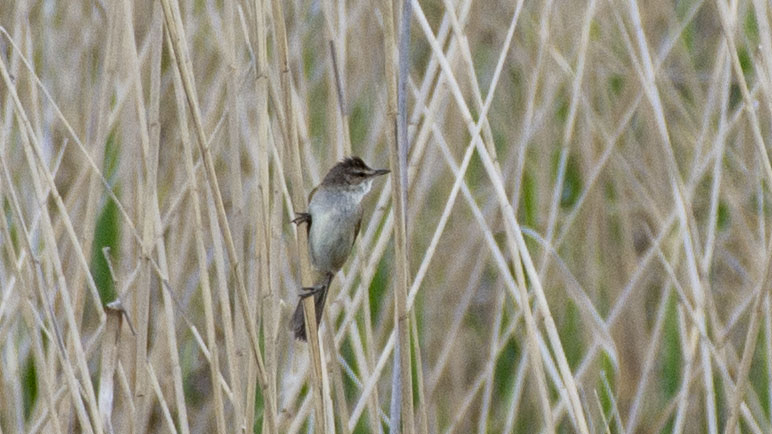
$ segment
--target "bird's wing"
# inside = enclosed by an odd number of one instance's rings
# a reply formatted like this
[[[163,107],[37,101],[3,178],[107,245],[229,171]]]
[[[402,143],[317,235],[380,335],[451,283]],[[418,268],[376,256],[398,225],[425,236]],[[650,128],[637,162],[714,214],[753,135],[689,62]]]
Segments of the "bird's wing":
[[[352,240],[352,247],[355,241],[358,236],[360,229],[362,218],[361,214],[360,214],[355,226],[354,236]]]

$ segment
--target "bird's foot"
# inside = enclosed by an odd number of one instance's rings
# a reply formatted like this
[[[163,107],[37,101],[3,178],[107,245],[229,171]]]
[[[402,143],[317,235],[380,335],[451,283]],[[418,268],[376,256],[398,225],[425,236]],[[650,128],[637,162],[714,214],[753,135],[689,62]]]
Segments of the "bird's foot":
[[[307,297],[315,295],[323,291],[326,288],[323,286],[315,286],[313,287],[305,287],[301,288],[301,292],[300,292],[299,296],[301,300],[307,298]]]
[[[308,213],[296,213],[296,218],[292,220],[292,223],[299,225],[303,223],[309,223],[311,220],[311,215]]]

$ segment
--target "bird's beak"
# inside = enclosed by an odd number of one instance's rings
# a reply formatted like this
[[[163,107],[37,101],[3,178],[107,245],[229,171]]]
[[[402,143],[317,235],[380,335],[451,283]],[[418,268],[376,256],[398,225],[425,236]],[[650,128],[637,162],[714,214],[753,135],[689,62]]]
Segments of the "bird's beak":
[[[387,174],[390,173],[390,170],[386,169],[374,169],[373,172],[372,176],[374,177]]]

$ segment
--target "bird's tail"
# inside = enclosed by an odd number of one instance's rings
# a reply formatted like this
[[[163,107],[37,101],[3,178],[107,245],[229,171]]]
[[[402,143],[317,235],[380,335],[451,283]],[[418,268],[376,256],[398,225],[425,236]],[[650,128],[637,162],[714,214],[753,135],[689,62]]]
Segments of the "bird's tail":
[[[322,317],[323,310],[326,300],[328,291],[334,275],[332,273],[328,273],[323,282],[322,286],[316,287],[314,288],[315,292],[313,295],[314,299],[316,322],[318,327]],[[291,320],[290,326],[296,339],[303,341],[307,340],[304,314],[303,307],[303,298],[301,297],[297,305]]]

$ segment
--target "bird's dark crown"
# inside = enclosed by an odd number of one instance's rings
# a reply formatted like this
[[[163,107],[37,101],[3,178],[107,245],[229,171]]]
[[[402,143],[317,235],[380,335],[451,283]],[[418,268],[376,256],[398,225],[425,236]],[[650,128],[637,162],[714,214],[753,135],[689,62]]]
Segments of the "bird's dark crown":
[[[346,185],[355,185],[385,172],[385,171],[374,170],[368,166],[362,159],[356,156],[352,156],[342,160],[332,167],[323,180],[322,184],[329,185],[343,184]]]
[[[350,170],[354,170],[358,169],[360,170],[367,171],[371,170],[362,159],[356,156],[352,156],[344,159],[337,164],[345,168]]]

